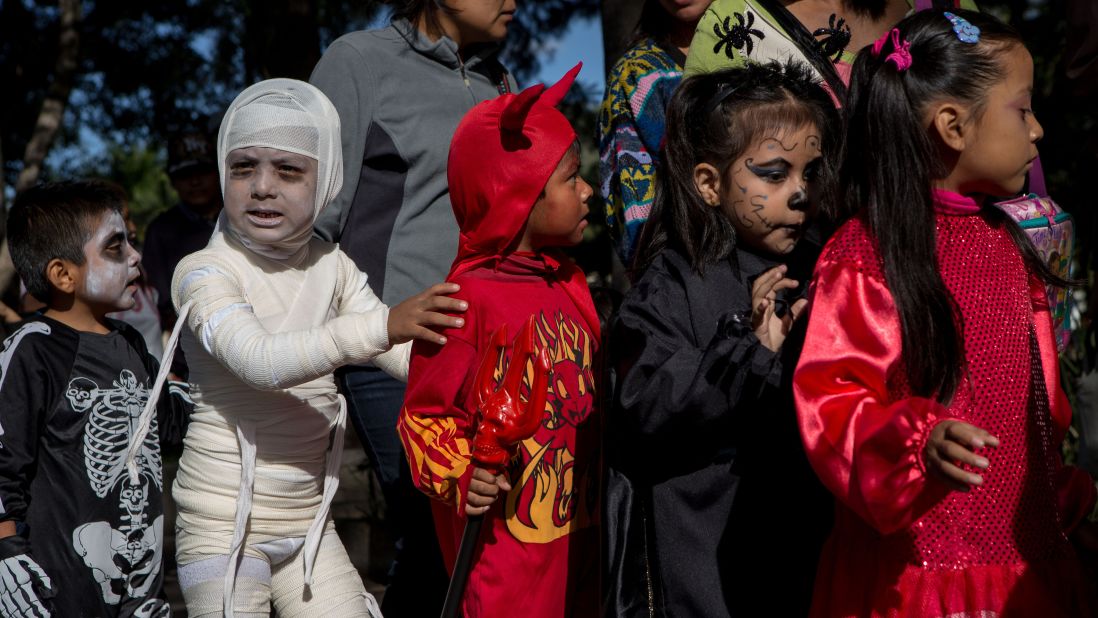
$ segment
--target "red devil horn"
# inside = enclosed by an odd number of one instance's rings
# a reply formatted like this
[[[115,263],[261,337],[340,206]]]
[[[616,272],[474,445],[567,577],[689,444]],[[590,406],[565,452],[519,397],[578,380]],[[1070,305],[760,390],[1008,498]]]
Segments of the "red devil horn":
[[[579,62],[555,84],[547,89],[540,99],[542,103],[551,106],[556,107],[563,99],[573,84],[582,67],[583,62]]]
[[[521,133],[527,116],[530,110],[538,100],[545,88],[544,84],[537,84],[526,89],[511,99],[506,106],[500,118],[500,126],[503,131]]]

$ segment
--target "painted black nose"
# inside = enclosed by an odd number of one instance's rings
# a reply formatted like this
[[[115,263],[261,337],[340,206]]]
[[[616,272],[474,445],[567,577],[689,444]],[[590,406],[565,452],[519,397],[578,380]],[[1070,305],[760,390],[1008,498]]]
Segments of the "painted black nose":
[[[792,210],[807,210],[811,204],[807,192],[803,187],[798,192],[791,196],[788,203],[788,207]]]

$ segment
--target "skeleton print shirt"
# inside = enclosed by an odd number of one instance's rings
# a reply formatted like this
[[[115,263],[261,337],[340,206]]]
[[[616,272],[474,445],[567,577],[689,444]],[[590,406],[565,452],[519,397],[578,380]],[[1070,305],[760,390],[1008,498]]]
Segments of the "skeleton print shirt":
[[[125,466],[126,451],[157,370],[157,362],[148,354],[140,333],[124,323],[112,321],[113,330],[105,335],[78,331],[44,316],[27,321],[4,342],[0,354],[0,520],[13,520],[25,526],[35,560],[50,577],[57,593],[53,600],[53,616],[170,616],[170,608],[161,597],[163,537],[162,483],[160,441],[182,426],[189,407],[185,393],[178,388],[167,389],[138,456],[139,481],[132,483]]]

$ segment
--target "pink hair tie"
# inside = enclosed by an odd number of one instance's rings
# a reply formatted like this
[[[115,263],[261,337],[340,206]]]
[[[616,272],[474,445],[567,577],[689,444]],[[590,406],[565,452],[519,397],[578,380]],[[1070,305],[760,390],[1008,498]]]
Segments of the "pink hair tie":
[[[890,38],[892,43],[893,51],[885,58],[885,62],[892,62],[899,72],[903,72],[909,69],[912,65],[912,57],[910,53],[910,42],[906,41],[901,41],[901,36],[898,28],[892,28],[891,31],[887,32],[874,42],[873,47],[873,52],[874,56],[879,56],[883,48]]]

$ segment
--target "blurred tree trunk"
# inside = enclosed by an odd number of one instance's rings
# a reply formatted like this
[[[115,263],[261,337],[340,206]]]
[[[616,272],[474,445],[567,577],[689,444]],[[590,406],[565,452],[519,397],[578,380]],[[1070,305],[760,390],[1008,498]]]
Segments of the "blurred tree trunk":
[[[621,55],[626,51],[632,38],[645,1],[631,0],[602,0],[601,9],[601,19],[603,39],[605,69],[608,73]]]
[[[32,136],[28,143],[23,157],[24,165],[16,184],[16,193],[20,192],[34,185],[40,174],[43,163],[61,127],[64,110],[74,83],[79,55],[79,23],[82,16],[80,0],[60,0],[60,27],[58,56],[52,81],[48,89],[38,116]]]
[[[74,83],[79,57],[79,26],[82,16],[80,0],[60,0],[59,39],[58,55],[54,70],[53,79],[46,93],[31,137],[27,144],[23,158],[24,165],[15,186],[16,194],[34,185],[40,176],[43,163],[61,127],[64,110]],[[7,290],[13,282],[15,273],[7,247],[6,233],[0,247],[0,290]],[[6,225],[0,227],[0,231],[6,231]],[[0,181],[0,192],[5,187]],[[0,205],[5,202],[0,196]],[[3,159],[0,155],[0,166]]]

